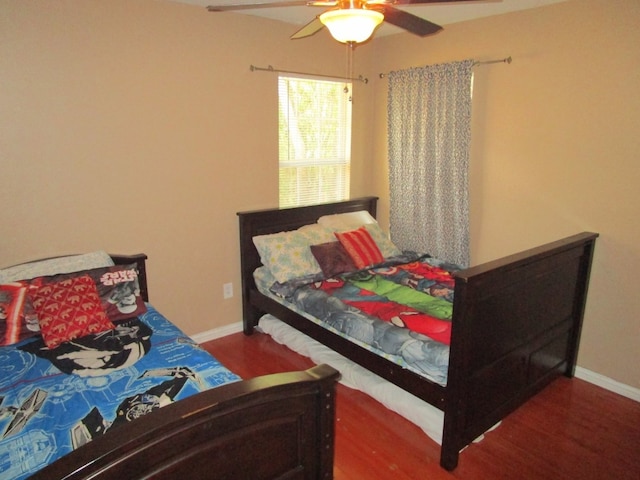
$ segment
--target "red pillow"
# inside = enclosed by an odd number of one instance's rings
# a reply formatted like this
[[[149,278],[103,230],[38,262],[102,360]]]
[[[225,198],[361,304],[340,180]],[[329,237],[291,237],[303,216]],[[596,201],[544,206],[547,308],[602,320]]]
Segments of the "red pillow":
[[[37,314],[43,339],[48,348],[54,348],[64,342],[90,334],[97,333],[115,328],[103,309],[94,281],[87,275],[71,278],[33,288],[32,297]]]
[[[34,311],[27,293],[28,287],[20,282],[10,283],[11,284],[0,285],[0,345],[9,345],[38,334],[37,318]]]
[[[130,265],[119,265],[50,276],[38,277],[28,282],[31,286],[40,287],[65,280],[87,275],[94,281],[104,309],[109,319],[114,323],[141,315],[148,310],[141,295],[136,264]]]
[[[377,245],[369,233],[363,225],[356,230],[347,232],[335,232],[335,235],[342,245],[346,250],[358,269],[360,269],[382,262],[384,259]]]

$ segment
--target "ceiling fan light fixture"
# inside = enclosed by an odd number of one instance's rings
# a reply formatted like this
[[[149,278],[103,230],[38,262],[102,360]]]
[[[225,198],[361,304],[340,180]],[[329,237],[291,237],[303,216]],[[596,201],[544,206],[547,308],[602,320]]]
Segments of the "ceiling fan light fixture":
[[[365,41],[370,38],[377,26],[385,19],[382,13],[372,10],[350,8],[346,9],[330,10],[324,13],[319,16],[320,21],[328,28],[333,38],[342,43],[360,43]]]

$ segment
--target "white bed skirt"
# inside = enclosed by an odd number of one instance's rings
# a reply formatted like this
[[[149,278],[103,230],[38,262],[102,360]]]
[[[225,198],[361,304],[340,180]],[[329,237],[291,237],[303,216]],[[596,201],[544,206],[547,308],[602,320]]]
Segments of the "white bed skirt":
[[[267,314],[262,317],[259,322],[258,329],[270,335],[274,340],[296,352],[311,359],[316,364],[325,363],[339,371],[342,375],[341,382],[348,387],[362,391],[378,401],[391,410],[399,414],[419,427],[434,441],[441,445],[444,416],[442,411],[394,385],[360,366],[281,321],[271,315]]]

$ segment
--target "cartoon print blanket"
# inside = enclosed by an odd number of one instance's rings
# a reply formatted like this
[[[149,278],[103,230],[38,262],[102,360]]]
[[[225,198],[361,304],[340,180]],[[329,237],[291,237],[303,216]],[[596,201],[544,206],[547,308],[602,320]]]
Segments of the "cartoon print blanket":
[[[404,252],[401,256],[395,257],[376,267],[323,280],[308,278],[295,279],[284,284],[277,283],[264,269],[258,269],[257,284],[267,283],[269,292],[326,327],[363,347],[371,350],[441,385],[446,385],[448,368],[454,281],[451,273],[460,268],[455,265],[412,252]]]
[[[425,335],[446,345],[450,344],[452,310],[454,282],[450,272],[427,262],[433,259],[426,259],[425,263],[419,261],[392,266],[375,268],[318,282],[315,287],[368,314],[394,324]]]
[[[30,339],[14,345],[0,348],[0,479],[23,479],[67,453],[109,430],[117,430],[118,425],[132,420],[153,410],[196,393],[240,378],[222,365],[149,305],[148,311],[141,316],[118,324],[114,330],[68,342],[52,350],[47,349],[41,339]]]

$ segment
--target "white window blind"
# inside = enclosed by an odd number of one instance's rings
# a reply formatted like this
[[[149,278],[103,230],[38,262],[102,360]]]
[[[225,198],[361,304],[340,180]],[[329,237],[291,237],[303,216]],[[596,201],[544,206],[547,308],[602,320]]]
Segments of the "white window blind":
[[[288,207],[343,200],[349,198],[351,134],[351,83],[343,81],[321,80],[305,77],[279,76],[279,207]]]

